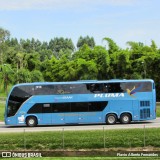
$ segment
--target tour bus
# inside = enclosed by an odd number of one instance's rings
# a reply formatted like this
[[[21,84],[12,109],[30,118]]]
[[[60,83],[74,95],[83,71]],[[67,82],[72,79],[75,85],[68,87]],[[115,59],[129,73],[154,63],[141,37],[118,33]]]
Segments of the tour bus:
[[[142,80],[113,80],[107,80],[103,81],[93,80],[84,81],[62,82],[43,82],[16,84],[11,90],[9,94],[6,102],[5,115],[5,125],[26,125],[32,127],[39,125],[54,125],[77,124],[89,124],[104,123],[112,125],[118,122],[123,124],[127,124],[133,121],[152,120],[156,118],[156,99],[155,86],[154,81],[150,79]]]

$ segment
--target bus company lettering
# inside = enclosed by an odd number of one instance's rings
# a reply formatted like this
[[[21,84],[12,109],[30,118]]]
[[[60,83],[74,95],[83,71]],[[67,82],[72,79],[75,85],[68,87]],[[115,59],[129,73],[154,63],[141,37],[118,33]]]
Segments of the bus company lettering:
[[[63,97],[59,96],[61,97],[55,97],[55,101],[59,99],[72,99],[74,97],[72,96],[61,96]]]
[[[97,97],[103,98],[108,97],[106,98],[111,98],[109,97],[114,98],[124,97],[124,93],[107,93],[105,94],[96,94],[95,93],[94,98],[99,98]]]

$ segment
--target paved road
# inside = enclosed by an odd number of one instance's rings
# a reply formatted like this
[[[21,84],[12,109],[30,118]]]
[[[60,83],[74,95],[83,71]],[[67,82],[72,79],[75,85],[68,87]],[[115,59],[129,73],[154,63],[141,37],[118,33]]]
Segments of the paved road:
[[[125,125],[120,124],[112,125],[99,124],[85,125],[70,125],[64,126],[60,125],[56,126],[41,126],[30,128],[31,127],[21,126],[17,127],[13,126],[4,126],[6,125],[2,122],[0,122],[0,133],[7,132],[27,132],[44,131],[62,131],[64,129],[65,131],[74,130],[72,131],[81,130],[103,130],[103,127],[105,130],[112,129],[121,129],[138,128],[159,128],[160,126],[160,118],[155,119],[157,120],[148,121],[138,122]]]

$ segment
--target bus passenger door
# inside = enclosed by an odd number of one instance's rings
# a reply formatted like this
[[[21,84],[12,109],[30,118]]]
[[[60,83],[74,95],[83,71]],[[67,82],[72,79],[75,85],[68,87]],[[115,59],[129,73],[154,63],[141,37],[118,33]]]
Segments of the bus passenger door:
[[[79,123],[101,123],[102,121],[102,111],[106,105],[106,103],[104,102],[89,102],[82,104],[81,109],[82,112],[79,112]]]
[[[134,100],[132,101],[133,103],[133,115],[132,119],[135,120],[139,120],[140,119],[140,115],[139,102],[138,100]]]
[[[79,110],[79,105],[80,103],[73,102],[71,103],[66,103],[64,104],[65,108],[65,115],[64,113],[65,117],[65,123],[68,124],[78,124],[79,122],[79,112],[78,114]]]
[[[66,109],[64,103],[54,103],[52,107],[52,124],[65,124],[65,112],[67,111],[67,107]]]
[[[42,124],[51,124],[52,120],[51,117],[52,119],[52,109],[51,104],[43,104],[42,109],[42,114],[43,112],[42,119]]]

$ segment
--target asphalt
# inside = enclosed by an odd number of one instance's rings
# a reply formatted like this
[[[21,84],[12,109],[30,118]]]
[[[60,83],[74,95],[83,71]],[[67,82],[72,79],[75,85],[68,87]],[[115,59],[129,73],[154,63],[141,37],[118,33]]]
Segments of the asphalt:
[[[7,126],[3,123],[5,122],[0,122],[0,133],[9,132],[33,132],[50,131],[60,131],[64,130],[67,131],[88,130],[101,130],[120,129],[125,129],[142,128],[160,128],[160,118],[158,118],[155,120],[139,122],[133,122],[130,124],[124,124],[126,125],[120,124],[118,123],[114,125],[97,124],[87,125],[89,124],[71,125],[60,125],[40,126],[34,127],[18,126]]]

